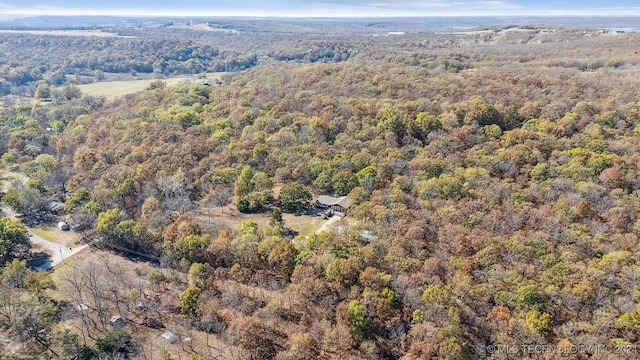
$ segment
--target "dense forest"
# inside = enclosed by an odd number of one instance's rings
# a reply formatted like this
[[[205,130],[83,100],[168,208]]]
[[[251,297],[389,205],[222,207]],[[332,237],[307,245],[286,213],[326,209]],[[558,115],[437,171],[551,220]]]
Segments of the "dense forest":
[[[245,42],[236,49],[219,46],[229,34],[208,34],[164,40],[3,35],[0,46],[14,53],[18,42],[29,46],[2,66],[9,93],[22,86],[50,85],[57,96],[31,103],[4,105],[0,115],[0,150],[3,165],[28,175],[29,180],[8,190],[2,201],[18,213],[35,216],[48,198],[61,200],[69,216],[86,225],[87,240],[100,239],[93,249],[103,260],[80,267],[35,273],[28,269],[29,247],[27,230],[17,220],[0,219],[1,294],[0,317],[1,332],[23,345],[18,351],[0,350],[0,357],[12,359],[185,359],[243,358],[260,359],[434,359],[583,358],[604,359],[636,357],[640,336],[640,152],[639,33],[617,34],[596,29],[529,27],[487,28],[452,34],[411,33],[404,36],[340,36],[320,41],[315,35],[294,40],[275,33],[269,45]],[[164,86],[161,80],[151,82],[148,90],[112,101],[83,95],[67,80],[55,80],[57,75],[87,71],[180,73],[222,70],[217,65],[240,71],[227,76],[219,86],[195,85]],[[282,213],[305,214],[316,195],[348,196],[353,203],[339,226],[307,236],[294,236]],[[252,220],[239,220],[234,224],[198,215],[212,209],[271,218],[267,226]],[[155,329],[180,332],[180,343],[157,346],[157,339],[141,335]],[[39,69],[31,67],[28,49],[53,47]],[[63,48],[85,48],[83,57],[69,57]],[[123,328],[113,326],[114,313],[128,320]],[[18,68],[29,74],[29,79],[11,78]]]

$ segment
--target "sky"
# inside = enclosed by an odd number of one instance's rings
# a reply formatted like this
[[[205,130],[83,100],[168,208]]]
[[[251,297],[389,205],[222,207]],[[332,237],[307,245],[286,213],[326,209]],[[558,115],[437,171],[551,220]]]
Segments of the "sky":
[[[0,16],[23,15],[70,15],[155,16],[249,16],[278,17],[385,17],[408,16],[640,16],[640,0],[449,0],[135,0],[0,0]]]

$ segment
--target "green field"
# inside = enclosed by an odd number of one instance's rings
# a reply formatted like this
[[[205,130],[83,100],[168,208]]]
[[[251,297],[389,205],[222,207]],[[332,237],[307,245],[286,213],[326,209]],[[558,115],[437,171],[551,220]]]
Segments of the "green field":
[[[42,238],[51,242],[56,242],[56,236],[50,231],[46,230],[42,228],[33,228],[31,231],[38,236]]]
[[[103,96],[109,100],[122,96],[135,93],[146,90],[150,83],[154,79],[147,79],[145,80],[133,80],[115,81],[99,82],[88,84],[78,85],[83,94],[94,96]],[[217,73],[207,73],[204,78],[198,75],[186,76],[163,79],[160,79],[169,86],[181,84],[196,83],[213,82],[219,80],[228,73],[223,72]]]
[[[315,233],[327,220],[319,216],[297,215],[291,214],[285,213],[287,214],[283,214],[283,219],[286,227],[298,232],[298,236],[305,237]]]

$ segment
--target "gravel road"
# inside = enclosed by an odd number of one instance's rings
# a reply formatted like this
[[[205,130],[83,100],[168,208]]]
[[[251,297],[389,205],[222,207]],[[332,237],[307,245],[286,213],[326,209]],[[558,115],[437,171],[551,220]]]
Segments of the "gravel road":
[[[83,245],[72,248],[66,247],[54,242],[49,241],[35,234],[30,232],[30,239],[32,244],[37,245],[48,250],[51,254],[50,259],[46,262],[37,268],[40,270],[46,270],[50,269],[59,263],[68,258],[88,247],[88,245]]]
[[[40,270],[49,270],[59,263],[88,247],[88,245],[77,246],[74,248],[70,248],[54,242],[45,239],[32,232],[30,228],[26,228],[29,232],[31,243],[51,252],[49,260],[37,268]],[[14,214],[11,209],[10,209],[3,205],[2,211],[8,217],[15,218]]]

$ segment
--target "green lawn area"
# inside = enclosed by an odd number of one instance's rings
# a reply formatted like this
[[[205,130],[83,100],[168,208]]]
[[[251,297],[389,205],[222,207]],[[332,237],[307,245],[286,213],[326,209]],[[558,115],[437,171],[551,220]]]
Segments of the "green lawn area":
[[[234,228],[242,222],[246,220],[251,220],[257,222],[261,230],[269,225],[271,216],[271,212],[267,211],[255,213],[241,213],[236,210],[234,204],[228,204],[223,208],[217,207],[205,208],[201,208],[194,212],[194,216],[195,220],[207,224],[210,218],[214,222],[223,227]],[[284,226],[298,232],[298,236],[307,236],[315,233],[326,220],[320,216],[302,215],[297,215],[289,213],[283,213]]]
[[[326,220],[318,216],[298,215],[283,213],[284,226],[298,233],[298,236],[307,236],[315,233]],[[269,225],[271,213],[267,212],[261,212],[263,213],[247,214],[242,214],[242,216],[237,216],[234,220],[236,221],[231,221],[232,227],[239,225],[242,221],[249,220],[255,221],[259,225],[259,229],[263,229]]]
[[[80,233],[75,232],[71,231],[63,231],[59,230],[56,223],[48,223],[46,224],[42,224],[35,227],[28,229],[34,234],[41,237],[46,240],[60,244],[69,247],[74,247],[78,246],[81,242],[82,238]]]
[[[109,99],[113,99],[117,97],[144,91],[154,79],[148,79],[144,80],[133,80],[115,81],[99,82],[88,84],[78,85],[83,94],[94,96],[103,96]],[[207,73],[204,79],[196,75],[161,79],[164,82],[169,86],[176,85],[183,83],[195,82],[216,81],[220,79],[227,73],[225,72],[221,72],[217,73]]]
[[[326,220],[319,216],[297,215],[284,213],[283,215],[283,219],[286,227],[291,229],[299,233],[298,235],[303,237],[308,236],[315,233]]]
[[[31,231],[32,232],[38,236],[39,236],[44,239],[53,242],[57,242],[56,236],[52,233],[52,231],[42,228],[32,228]]]

